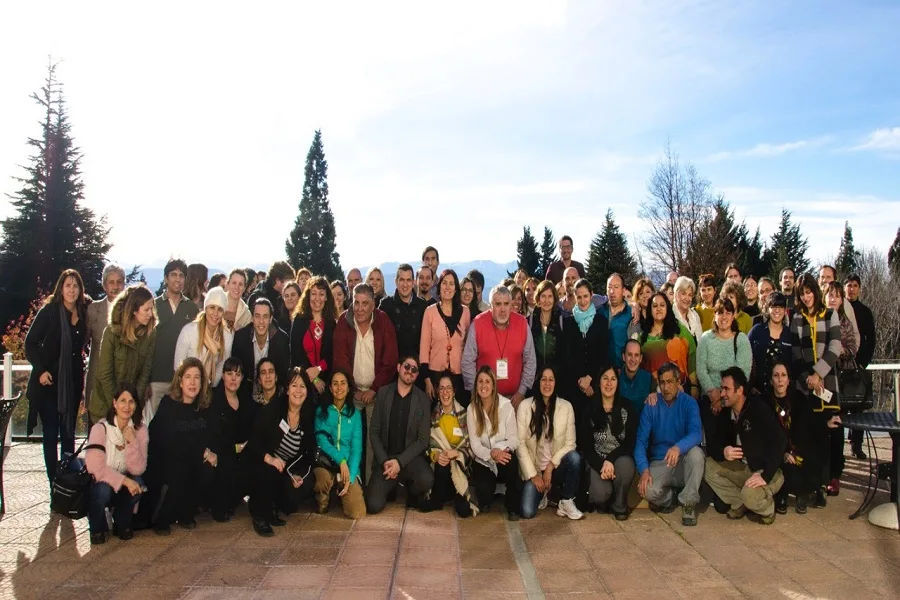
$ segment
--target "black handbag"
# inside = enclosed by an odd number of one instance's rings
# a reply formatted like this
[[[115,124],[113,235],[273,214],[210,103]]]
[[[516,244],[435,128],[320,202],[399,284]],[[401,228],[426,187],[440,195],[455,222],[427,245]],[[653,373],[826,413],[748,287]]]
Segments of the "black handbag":
[[[318,467],[323,468],[329,471],[334,472],[340,471],[339,468],[335,466],[333,461],[326,453],[321,450],[321,448],[317,448],[315,455],[315,466]]]
[[[72,519],[79,519],[87,516],[90,487],[95,478],[87,471],[85,464],[77,458],[87,442],[87,438],[72,455],[66,456],[58,463],[57,472],[52,485],[50,507],[51,511]],[[86,449],[98,449],[105,452],[105,446],[98,444],[89,444]]]
[[[871,392],[871,373],[864,369],[856,367],[854,368],[839,369],[838,373],[840,406],[842,411],[860,412],[873,408],[873,400]]]

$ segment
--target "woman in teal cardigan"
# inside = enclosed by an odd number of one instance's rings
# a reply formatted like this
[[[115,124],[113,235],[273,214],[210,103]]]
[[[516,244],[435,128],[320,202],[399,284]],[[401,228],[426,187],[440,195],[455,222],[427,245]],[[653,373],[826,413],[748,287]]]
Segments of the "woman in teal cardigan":
[[[314,470],[315,480],[315,493],[319,514],[327,513],[332,489],[336,487],[345,515],[354,520],[366,515],[366,508],[360,478],[360,465],[363,443],[361,418],[353,403],[347,397],[351,386],[351,375],[340,367],[333,371],[330,384],[331,402],[324,402],[317,411],[315,422],[319,456]]]

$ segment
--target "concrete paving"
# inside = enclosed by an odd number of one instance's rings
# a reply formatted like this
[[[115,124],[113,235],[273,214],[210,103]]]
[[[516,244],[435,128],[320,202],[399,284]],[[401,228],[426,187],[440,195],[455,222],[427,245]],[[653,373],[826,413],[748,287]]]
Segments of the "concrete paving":
[[[698,527],[682,528],[679,511],[661,516],[639,507],[626,522],[617,522],[608,515],[590,514],[578,523],[558,517],[550,507],[533,520],[510,523],[497,511],[461,521],[450,510],[426,514],[406,510],[400,502],[383,513],[354,522],[343,518],[336,503],[328,515],[296,514],[270,539],[255,535],[244,506],[230,523],[219,524],[202,514],[194,531],[174,527],[169,538],[142,531],[127,543],[114,538],[101,546],[90,546],[86,519],[74,521],[51,515],[39,444],[15,444],[5,463],[7,510],[0,523],[0,598],[394,598],[398,599],[629,598],[897,598],[900,594],[900,533],[876,528],[864,519],[847,520],[860,501],[869,463],[848,459],[843,491],[823,509],[810,509],[806,515],[795,514],[792,502],[788,512],[769,527],[746,519],[734,523],[710,509],[700,514]],[[879,440],[879,457],[889,459],[888,440]],[[885,482],[874,503],[888,501]]]

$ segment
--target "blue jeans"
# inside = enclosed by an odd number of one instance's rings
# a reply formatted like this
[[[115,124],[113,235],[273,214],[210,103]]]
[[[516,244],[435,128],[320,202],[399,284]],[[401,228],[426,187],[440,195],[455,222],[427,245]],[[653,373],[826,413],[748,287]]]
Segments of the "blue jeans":
[[[582,467],[582,459],[577,450],[572,450],[562,458],[558,467],[553,470],[551,485],[561,485],[561,491],[560,498],[564,500],[572,499],[576,496]],[[542,496],[530,479],[523,484],[521,516],[526,519],[534,518]]]
[[[131,528],[134,507],[139,501],[141,494],[132,496],[124,484],[117,493],[109,484],[101,482],[94,482],[91,486],[88,516],[90,533],[108,532],[108,526],[105,513],[106,506],[112,506],[114,520],[118,533]],[[143,487],[143,480],[138,476],[127,475]]]

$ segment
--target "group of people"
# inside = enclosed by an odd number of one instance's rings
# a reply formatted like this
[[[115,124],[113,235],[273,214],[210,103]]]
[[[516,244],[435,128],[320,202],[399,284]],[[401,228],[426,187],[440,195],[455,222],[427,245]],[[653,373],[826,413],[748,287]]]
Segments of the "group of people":
[[[779,292],[768,278],[744,277],[730,264],[719,290],[712,274],[693,279],[673,273],[659,290],[643,276],[628,287],[620,274],[609,275],[604,296],[596,292],[573,255],[572,238],[561,238],[561,259],[551,265],[543,282],[521,271],[484,294],[484,276],[473,270],[461,279],[453,269],[440,270],[437,249],[426,247],[419,267],[401,263],[395,274],[396,292],[386,295],[382,271],[350,269],[346,281],[333,281],[277,261],[264,276],[240,268],[206,282],[206,268],[171,259],[164,268],[165,291],[156,299],[142,283],[126,287],[124,270],[109,264],[102,274],[106,299],[90,302],[78,272],[66,269],[27,333],[26,354],[33,367],[28,386],[30,432],[41,418],[47,474],[52,483],[61,451],[73,453],[75,420],[83,396],[91,425],[85,461],[93,477],[89,518],[92,544],[108,540],[107,510],[113,513],[114,533],[125,540],[145,526],[164,536],[174,523],[193,529],[198,511],[209,510],[215,521],[228,521],[246,497],[256,533],[265,536],[306,503],[325,514],[336,495],[349,519],[380,512],[404,485],[407,505],[428,512],[450,503],[461,518],[490,510],[500,490],[509,519],[531,518],[552,503],[560,516],[579,520],[586,511],[601,510],[627,520],[629,492],[634,488],[656,511],[669,512],[681,505],[684,525],[695,525],[703,481],[712,490],[716,508],[736,520],[750,510],[769,524],[794,495],[797,513],[838,494],[843,458],[839,373],[867,365],[873,355],[875,331],[871,313],[859,299],[861,281],[852,274],[840,285],[833,267],[823,265],[818,278],[784,269]],[[85,384],[83,350],[90,350]]]

